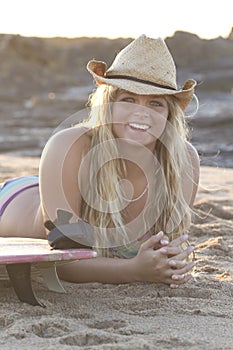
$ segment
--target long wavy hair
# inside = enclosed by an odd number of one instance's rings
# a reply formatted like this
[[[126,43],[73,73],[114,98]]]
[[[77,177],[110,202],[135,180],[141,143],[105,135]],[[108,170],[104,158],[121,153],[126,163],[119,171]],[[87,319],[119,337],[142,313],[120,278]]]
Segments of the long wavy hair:
[[[93,225],[102,229],[98,239],[99,245],[106,246],[110,246],[123,244],[127,245],[132,239],[127,230],[127,226],[124,221],[123,211],[119,210],[122,206],[122,199],[119,195],[118,182],[126,176],[126,168],[124,159],[121,159],[115,138],[112,129],[112,120],[111,105],[115,100],[120,89],[109,85],[100,85],[90,97],[88,103],[90,110],[90,118],[82,123],[88,127],[91,142],[89,168],[89,172],[86,179],[87,187],[81,210],[81,217]],[[182,187],[182,178],[188,175],[191,180],[193,175],[187,170],[192,168],[190,162],[186,142],[188,135],[188,130],[183,112],[174,96],[163,96],[168,104],[169,113],[164,131],[156,143],[155,150],[158,163],[154,176],[156,177],[152,190],[153,194],[143,212],[143,220],[139,219],[139,225],[135,240],[149,230],[154,234],[161,230],[172,239],[184,233],[190,225],[192,211],[184,197]],[[108,229],[114,229],[109,236]]]

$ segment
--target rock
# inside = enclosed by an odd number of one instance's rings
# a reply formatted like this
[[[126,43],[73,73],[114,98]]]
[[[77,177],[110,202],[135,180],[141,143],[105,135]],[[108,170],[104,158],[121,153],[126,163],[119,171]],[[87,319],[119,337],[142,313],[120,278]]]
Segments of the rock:
[[[118,52],[133,39],[120,38],[112,40],[105,38],[30,38],[17,35],[0,35],[0,94],[1,102],[0,115],[1,143],[0,148],[1,152],[17,152],[21,155],[38,156],[54,129],[69,116],[84,108],[89,94],[93,89],[93,79],[86,69],[87,62],[93,58],[105,61],[109,66]],[[202,157],[202,164],[233,167],[232,128],[232,117],[233,101],[232,97],[233,85],[233,45],[232,34],[226,39],[220,37],[212,40],[204,40],[194,34],[178,31],[171,37],[165,39],[174,57],[178,70],[178,81],[179,85],[189,78],[193,78],[198,81],[197,94],[200,100],[200,107],[198,113],[192,121],[193,130],[192,140]]]

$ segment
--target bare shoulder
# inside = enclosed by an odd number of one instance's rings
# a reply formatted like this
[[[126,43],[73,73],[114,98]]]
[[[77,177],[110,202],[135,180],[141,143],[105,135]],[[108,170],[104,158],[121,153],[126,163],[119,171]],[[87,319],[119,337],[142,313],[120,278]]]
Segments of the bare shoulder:
[[[65,129],[60,131],[55,134],[49,139],[48,144],[51,147],[56,147],[60,144],[64,146],[64,145],[77,143],[79,145],[89,144],[90,142],[90,138],[89,134],[90,130],[87,128],[81,126],[79,127],[73,127]]]
[[[58,132],[51,137],[47,143],[41,155],[39,170],[40,188],[42,195],[43,206],[47,216],[55,219],[57,215],[57,208],[62,208],[65,210],[75,213],[74,217],[79,214],[81,202],[81,196],[77,182],[80,167],[83,157],[88,151],[90,147],[90,138],[88,135],[88,129],[80,127],[71,127]]]
[[[90,131],[88,128],[80,127],[72,127],[60,131],[50,137],[50,138],[46,144],[44,149],[42,153],[42,158],[48,154],[52,155],[53,154],[57,155],[59,154],[61,155],[72,150],[78,151],[88,149],[90,146],[91,139],[89,135]]]
[[[186,143],[186,144],[188,152],[191,162],[193,169],[193,171],[197,174],[199,174],[200,164],[200,159],[198,153],[196,149],[191,143],[187,142]]]

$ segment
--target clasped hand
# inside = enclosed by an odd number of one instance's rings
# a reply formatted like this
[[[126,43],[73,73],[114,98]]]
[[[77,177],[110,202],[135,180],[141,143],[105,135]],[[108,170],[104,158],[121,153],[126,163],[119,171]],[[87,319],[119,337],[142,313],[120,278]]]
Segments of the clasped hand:
[[[190,272],[194,266],[194,261],[187,262],[186,258],[192,253],[195,248],[194,246],[188,246],[184,251],[180,245],[188,240],[188,235],[184,235],[177,238],[170,242],[162,231],[151,237],[145,242],[141,246],[136,257],[132,259],[134,264],[136,279],[138,281],[142,281],[163,283],[168,285],[172,288],[176,288],[180,285],[186,282],[192,278]]]

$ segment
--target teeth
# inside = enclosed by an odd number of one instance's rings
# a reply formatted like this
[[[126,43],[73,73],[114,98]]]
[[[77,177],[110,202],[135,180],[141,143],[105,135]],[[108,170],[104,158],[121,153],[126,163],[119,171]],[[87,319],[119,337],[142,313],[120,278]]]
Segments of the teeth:
[[[145,124],[130,123],[129,122],[129,126],[133,128],[142,130],[146,130],[150,128],[151,127]]]

